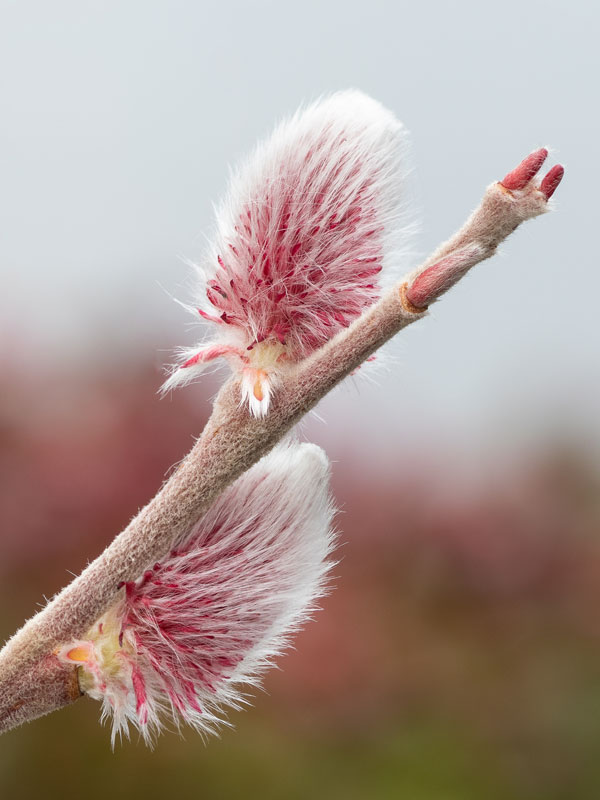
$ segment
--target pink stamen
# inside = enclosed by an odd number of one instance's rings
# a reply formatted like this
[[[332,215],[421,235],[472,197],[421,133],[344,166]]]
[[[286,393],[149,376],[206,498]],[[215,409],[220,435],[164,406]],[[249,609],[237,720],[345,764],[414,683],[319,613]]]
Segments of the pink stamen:
[[[234,347],[225,345],[216,345],[198,352],[182,364],[180,368],[184,369],[213,360],[222,356],[233,355],[237,356],[247,362],[246,356],[238,349]]]
[[[141,725],[145,725],[147,722],[147,711],[146,702],[147,698],[145,684],[144,680],[140,672],[136,667],[132,665],[132,672],[131,674],[132,682],[136,699],[136,711]]]
[[[221,318],[216,316],[211,315],[203,311],[202,309],[198,308],[197,311],[200,316],[205,320],[219,324],[222,322]]]
[[[196,353],[196,354],[184,362],[181,366],[182,369],[188,368],[193,366],[197,364],[201,361],[202,353]]]

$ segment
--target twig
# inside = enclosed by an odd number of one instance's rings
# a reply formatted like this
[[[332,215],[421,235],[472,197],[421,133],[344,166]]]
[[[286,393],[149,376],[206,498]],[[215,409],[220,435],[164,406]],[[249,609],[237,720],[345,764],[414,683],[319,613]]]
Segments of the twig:
[[[226,486],[267,453],[323,396],[401,329],[424,316],[429,306],[478,262],[492,255],[500,243],[523,221],[543,213],[562,176],[562,167],[553,167],[538,186],[532,182],[548,153],[542,149],[531,155],[502,181],[487,188],[482,203],[462,228],[401,284],[386,294],[349,327],[316,352],[289,369],[274,397],[267,417],[254,418],[240,402],[240,381],[234,378],[224,385],[215,402],[214,410],[199,440],[157,495],[99,557],[12,637],[0,653],[0,733],[69,703],[80,696],[75,669],[59,663],[54,654],[59,645],[82,636],[112,603],[120,583],[133,580],[149,565],[166,556],[174,539],[190,528]]]

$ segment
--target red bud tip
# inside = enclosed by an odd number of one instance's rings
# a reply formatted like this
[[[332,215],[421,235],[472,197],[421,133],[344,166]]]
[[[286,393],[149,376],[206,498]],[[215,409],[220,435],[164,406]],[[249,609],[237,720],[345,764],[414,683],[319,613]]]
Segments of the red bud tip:
[[[506,189],[513,190],[519,190],[524,188],[537,173],[543,164],[548,155],[547,148],[541,148],[532,153],[527,157],[513,170],[507,174],[501,182]]]
[[[564,175],[564,167],[561,165],[556,165],[549,170],[549,171],[543,179],[539,189],[545,196],[547,200],[554,194]]]

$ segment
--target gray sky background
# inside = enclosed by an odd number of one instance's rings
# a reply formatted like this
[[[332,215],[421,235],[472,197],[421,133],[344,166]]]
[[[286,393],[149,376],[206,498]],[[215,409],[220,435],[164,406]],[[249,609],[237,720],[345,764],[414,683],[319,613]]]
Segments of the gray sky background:
[[[568,172],[557,196],[557,213],[529,223],[504,245],[502,255],[482,265],[435,308],[429,319],[404,332],[389,349],[389,371],[378,374],[377,383],[341,389],[319,409],[327,424],[310,422],[309,432],[322,440],[343,438],[373,455],[435,439],[444,447],[517,449],[530,442],[573,436],[600,452],[600,372],[597,298],[600,288],[596,240],[598,228],[599,50],[600,5],[590,2],[382,2],[324,1],[235,2],[0,0],[0,310],[1,358],[25,358],[33,371],[59,370],[85,357],[87,363],[116,361],[136,351],[166,362],[170,347],[193,340],[186,318],[166,293],[186,298],[187,269],[180,256],[196,257],[211,226],[212,203],[223,193],[228,164],[247,151],[284,114],[321,93],[355,85],[392,108],[411,130],[422,228],[415,254],[425,254],[464,220],[490,181],[500,178],[534,147],[549,143]]]

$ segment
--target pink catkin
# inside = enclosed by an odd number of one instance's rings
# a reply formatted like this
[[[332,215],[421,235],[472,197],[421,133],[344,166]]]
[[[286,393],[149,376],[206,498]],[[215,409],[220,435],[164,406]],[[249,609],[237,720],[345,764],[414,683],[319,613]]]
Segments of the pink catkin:
[[[165,384],[165,389],[194,380],[213,357],[221,355],[242,375],[244,396],[256,416],[265,414],[279,374],[287,365],[308,355],[348,325],[379,297],[381,289],[380,272],[395,263],[407,239],[404,193],[406,189],[406,131],[389,111],[358,91],[346,91],[319,101],[280,124],[233,177],[226,197],[217,214],[217,229],[214,243],[202,264],[200,293],[197,304],[199,315],[215,327],[215,338],[203,345],[185,352],[182,363]]]
[[[58,653],[63,661],[81,664],[81,685],[89,695],[103,702],[103,716],[113,716],[113,738],[133,723],[149,743],[168,718],[178,726],[181,719],[201,732],[213,732],[220,721],[219,712],[223,706],[239,707],[244,701],[240,691],[241,684],[256,685],[261,673],[286,644],[288,636],[306,619],[325,586],[332,543],[330,527],[333,512],[328,493],[328,465],[322,450],[312,445],[284,445],[275,450],[234,483],[163,561],[152,566],[136,581],[126,582],[118,601],[81,642],[71,642]]]

